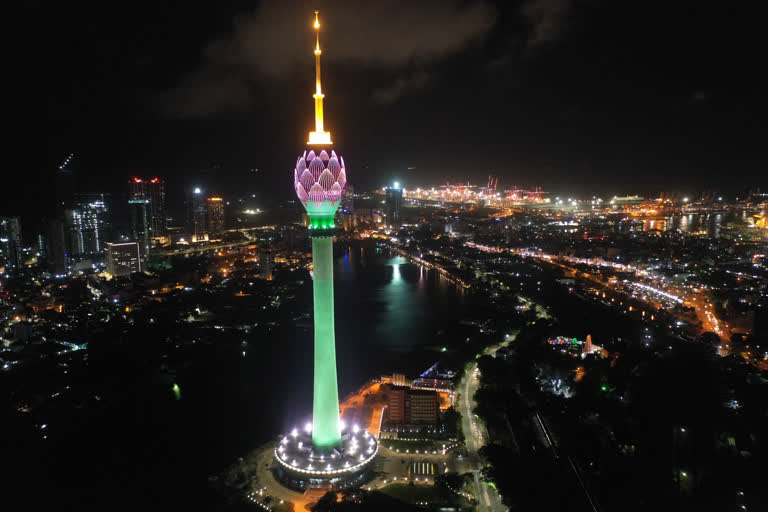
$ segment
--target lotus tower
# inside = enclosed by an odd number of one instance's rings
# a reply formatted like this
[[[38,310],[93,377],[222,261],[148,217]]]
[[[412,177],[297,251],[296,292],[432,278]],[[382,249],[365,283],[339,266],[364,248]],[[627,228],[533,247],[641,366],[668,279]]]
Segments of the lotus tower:
[[[334,151],[330,133],[324,127],[323,104],[324,97],[321,81],[320,21],[316,10],[313,27],[316,35],[315,54],[315,130],[310,132],[306,150],[298,157],[294,170],[294,188],[310,219],[309,232],[312,243],[314,324],[314,380],[312,421],[300,429],[295,428],[281,439],[275,451],[278,475],[283,483],[293,488],[322,487],[343,487],[358,483],[365,479],[369,468],[378,450],[378,442],[373,435],[356,425],[345,426],[340,420],[335,346],[333,268],[333,238],[336,232],[335,215],[345,191],[346,173],[344,159]]]

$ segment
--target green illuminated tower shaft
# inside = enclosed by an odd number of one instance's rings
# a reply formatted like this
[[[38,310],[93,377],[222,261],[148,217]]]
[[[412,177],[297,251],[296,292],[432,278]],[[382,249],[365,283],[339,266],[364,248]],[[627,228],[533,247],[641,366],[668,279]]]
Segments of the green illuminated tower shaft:
[[[332,237],[312,238],[313,265],[314,269],[313,298],[314,304],[314,385],[313,408],[313,426],[312,437],[314,447],[322,451],[329,451],[341,443],[341,431],[339,421],[339,407],[336,366],[334,315],[333,262]]]
[[[316,73],[315,111],[316,131],[309,133],[309,149],[298,158],[294,172],[294,185],[297,195],[310,217],[309,233],[312,240],[314,275],[313,291],[314,311],[314,380],[312,442],[314,452],[323,454],[341,446],[342,441],[340,421],[336,366],[334,316],[333,265],[333,237],[335,233],[334,217],[343,196],[346,184],[346,175],[343,158],[332,149],[331,134],[324,130],[322,102],[324,95],[321,88],[320,65],[319,19],[316,11],[314,25],[317,35],[315,51]]]

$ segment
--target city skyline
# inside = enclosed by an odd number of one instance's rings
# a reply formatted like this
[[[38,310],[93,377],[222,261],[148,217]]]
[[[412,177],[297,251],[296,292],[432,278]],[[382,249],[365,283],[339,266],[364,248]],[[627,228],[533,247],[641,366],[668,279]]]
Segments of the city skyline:
[[[768,160],[760,142],[759,114],[766,106],[755,66],[760,54],[755,16],[741,15],[697,4],[693,20],[683,2],[658,13],[652,5],[628,7],[535,0],[519,3],[492,2],[448,3],[439,8],[429,2],[400,9],[396,21],[404,26],[404,44],[386,52],[386,33],[378,31],[361,43],[365,26],[384,16],[385,7],[330,3],[327,14],[347,26],[344,32],[328,34],[327,45],[337,51],[325,63],[337,83],[355,83],[345,95],[327,100],[340,115],[332,128],[359,170],[357,186],[369,190],[395,179],[420,186],[443,179],[481,181],[491,173],[508,185],[570,188],[583,193],[595,188],[621,195],[625,184],[651,192],[671,188],[767,186],[763,177]],[[311,115],[290,100],[300,94],[297,79],[304,34],[287,44],[279,38],[286,19],[296,19],[299,10],[292,3],[246,5],[224,3],[214,12],[161,10],[157,18],[141,20],[147,37],[134,45],[132,13],[110,25],[109,32],[95,28],[65,40],[55,52],[68,52],[66,84],[51,91],[49,115],[65,130],[46,144],[44,169],[54,169],[72,151],[80,156],[84,181],[100,188],[136,173],[158,174],[177,184],[191,173],[219,165],[232,188],[257,188],[287,199],[273,175],[289,171],[277,155],[288,153],[294,126],[311,126]],[[76,7],[62,12],[51,32],[78,27],[90,18]],[[190,106],[219,102],[213,110],[184,113],[183,102],[172,116],[165,107],[184,98]],[[172,39],[165,38],[164,16],[172,15],[183,21]],[[221,50],[230,46],[236,59],[222,66]],[[84,95],[80,83],[98,84],[98,95]],[[23,178],[15,178],[28,197],[34,187]],[[95,40],[109,57],[92,50]],[[238,90],[253,101],[239,102]],[[349,15],[363,22],[346,22]],[[430,28],[441,24],[454,30]],[[232,97],[233,105],[219,104]]]
[[[113,18],[81,5],[47,7],[25,49],[46,46],[33,68],[46,74],[42,107],[53,130],[42,148],[29,152],[25,168],[7,174],[0,216],[0,413],[10,493],[3,500],[14,510],[163,509],[286,512],[514,512],[541,511],[608,512],[762,510],[768,501],[764,467],[768,452],[768,162],[761,129],[766,102],[759,70],[765,37],[752,6],[627,4],[600,0],[405,0],[223,1],[213,6],[146,4],[139,0]]]

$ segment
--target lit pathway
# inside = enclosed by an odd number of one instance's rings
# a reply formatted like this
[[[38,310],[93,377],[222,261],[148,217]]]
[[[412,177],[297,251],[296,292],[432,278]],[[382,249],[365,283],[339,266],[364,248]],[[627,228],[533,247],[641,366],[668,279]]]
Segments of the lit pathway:
[[[474,415],[473,408],[474,404],[473,397],[479,385],[479,371],[477,371],[477,363],[472,363],[468,369],[458,387],[461,397],[457,402],[457,406],[462,418],[462,430],[465,436],[465,443],[468,451],[465,466],[467,470],[472,472],[478,501],[478,511],[501,512],[507,510],[496,490],[481,481],[481,471],[484,466],[484,462],[478,454],[478,450],[485,444],[484,440],[487,436],[482,425],[479,421],[474,421]],[[509,336],[503,342],[488,349],[487,354],[494,357],[497,350],[513,341],[515,337]]]
[[[281,500],[293,502],[294,506],[295,512],[306,512],[306,506],[312,501],[317,501],[305,497],[304,493],[293,491],[285,487],[275,479],[270,468],[274,462],[274,450],[277,443],[269,443],[259,449],[257,457],[257,477],[259,484],[266,488],[266,494],[271,496],[279,502]]]

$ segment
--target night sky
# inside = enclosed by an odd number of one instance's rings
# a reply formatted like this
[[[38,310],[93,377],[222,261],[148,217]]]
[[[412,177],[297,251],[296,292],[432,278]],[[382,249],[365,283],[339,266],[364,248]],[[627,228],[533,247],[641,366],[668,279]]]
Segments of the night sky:
[[[479,184],[495,173],[501,187],[540,185],[555,192],[618,194],[718,188],[739,191],[752,185],[768,185],[765,66],[768,31],[755,2],[628,2],[611,0],[409,1],[248,2],[223,0],[202,5],[189,2],[143,2],[103,5],[104,11],[64,2],[42,8],[24,50],[35,56],[33,68],[43,88],[46,144],[35,170],[17,175],[20,193],[7,200],[4,214],[14,214],[71,151],[77,154],[75,167],[82,190],[121,192],[128,175],[165,175],[171,196],[202,180],[222,195],[254,191],[262,197],[292,197],[291,168],[313,124],[312,10],[321,9],[326,125],[348,163],[349,182],[366,190],[399,179],[406,187],[470,179]]]

